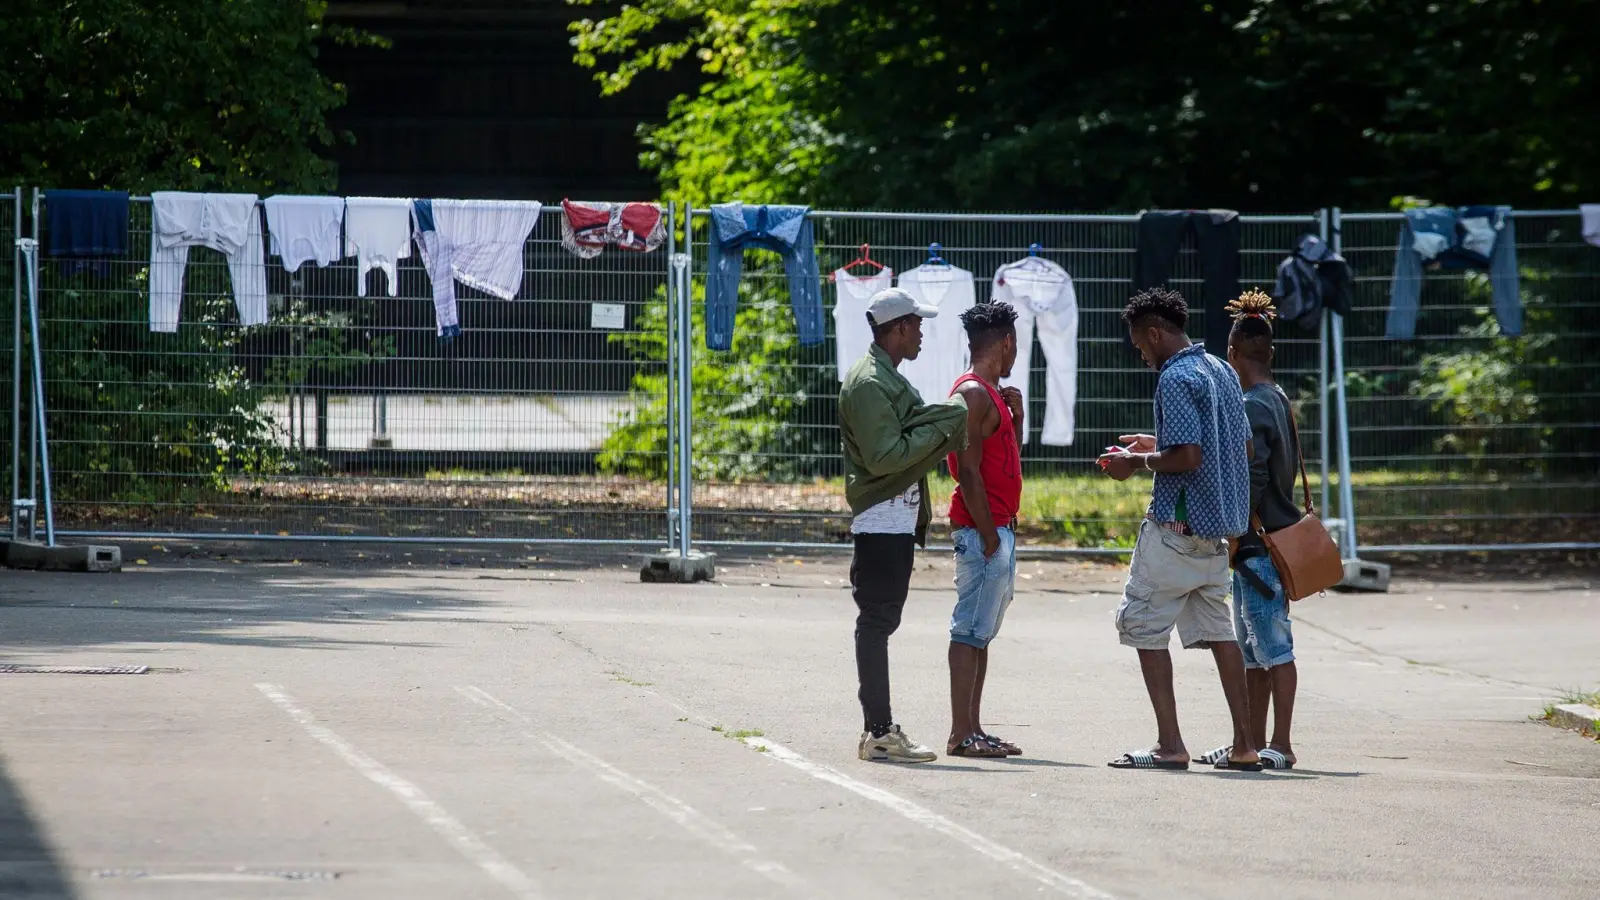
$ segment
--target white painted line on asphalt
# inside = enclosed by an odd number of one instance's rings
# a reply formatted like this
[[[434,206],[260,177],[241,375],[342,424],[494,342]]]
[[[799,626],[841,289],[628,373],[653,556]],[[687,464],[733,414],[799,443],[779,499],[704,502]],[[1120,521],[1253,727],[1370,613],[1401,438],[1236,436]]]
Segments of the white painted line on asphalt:
[[[277,685],[259,683],[255,686],[272,702],[298,723],[314,738],[326,746],[365,777],[388,790],[459,852],[522,900],[537,900],[541,895],[534,881],[479,838],[461,822],[429,797],[417,786],[393,772],[340,737],[327,727],[319,724]]]
[[[803,893],[803,882],[782,863],[760,857],[758,848],[681,800],[554,735],[534,730],[532,718],[476,686],[458,686],[456,690],[472,703],[495,710],[519,723],[525,736],[542,744],[553,753],[587,769],[598,778],[634,796],[713,847],[738,858],[742,865],[787,888]]]
[[[911,821],[952,838],[971,849],[1066,896],[1086,900],[1113,900],[1112,896],[1076,878],[1060,873],[1016,851],[995,842],[933,811],[881,788],[857,780],[826,766],[817,763],[782,745],[761,737],[747,737],[744,743],[820,780],[839,786],[890,809]]]

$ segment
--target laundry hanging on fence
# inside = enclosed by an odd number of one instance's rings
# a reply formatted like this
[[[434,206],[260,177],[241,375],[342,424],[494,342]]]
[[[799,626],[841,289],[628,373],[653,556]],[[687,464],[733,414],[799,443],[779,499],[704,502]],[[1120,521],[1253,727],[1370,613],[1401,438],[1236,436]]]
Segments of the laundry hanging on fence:
[[[410,258],[412,238],[412,200],[403,198],[349,197],[345,199],[345,230],[344,257],[357,257],[357,297],[366,297],[366,275],[370,270],[379,269],[386,275],[388,296],[394,297],[398,295],[397,260]]]
[[[1074,438],[1079,314],[1071,276],[1059,265],[1042,257],[1030,256],[998,268],[993,277],[991,300],[1011,305],[1019,313],[1016,325],[1018,354],[1010,377],[1001,380],[1002,386],[1016,386],[1022,394],[1024,411],[1032,409],[1028,404],[1033,340],[1036,332],[1046,360],[1045,409],[1040,434],[1041,443],[1053,446],[1071,446]],[[1030,414],[1024,416],[1028,434],[1034,431],[1034,422]]]
[[[1385,333],[1389,339],[1406,340],[1414,338],[1425,270],[1487,270],[1492,293],[1492,307],[1503,336],[1516,336],[1522,333],[1522,310],[1512,211],[1509,206],[1472,206],[1459,208],[1437,207],[1406,210],[1400,233]]]
[[[1584,240],[1594,246],[1600,247],[1600,204],[1580,204],[1581,232]]]
[[[1142,213],[1138,225],[1134,289],[1139,290],[1165,285],[1169,279],[1185,237],[1192,232],[1199,255],[1203,279],[1200,304],[1204,315],[1204,332],[1207,351],[1224,358],[1232,322],[1224,306],[1237,297],[1240,290],[1240,223],[1237,211],[1215,209],[1201,211],[1155,211]]]
[[[280,257],[284,270],[293,274],[306,262],[315,261],[319,267],[325,267],[341,257],[341,236],[346,200],[337,197],[294,195],[274,195],[263,200],[266,215],[271,253]]]
[[[530,201],[501,201],[420,199],[413,202],[415,237],[432,284],[438,335],[448,340],[460,334],[455,280],[501,299],[513,300],[520,289],[524,268],[524,247],[541,213],[541,203]]]
[[[807,346],[823,342],[826,336],[812,226],[807,206],[766,205],[747,207],[738,201],[711,206],[711,233],[705,294],[706,346],[714,351],[731,349],[745,249],[752,248],[771,250],[782,256],[800,343]]]
[[[873,341],[872,329],[866,319],[866,310],[870,299],[875,293],[893,286],[894,271],[887,266],[874,273],[858,276],[842,268],[833,273],[836,295],[833,315],[835,322],[836,359],[839,381],[843,382],[850,368],[867,353]]]
[[[667,239],[661,207],[651,203],[612,203],[563,200],[562,245],[576,256],[587,259],[598,256],[608,244],[629,252],[648,252],[656,250]]]
[[[970,362],[968,341],[960,315],[975,304],[975,282],[971,272],[946,263],[927,263],[899,275],[897,285],[912,295],[918,302],[934,306],[939,310],[937,317],[922,320],[923,342],[918,358],[901,363],[900,372],[917,390],[924,402],[936,402],[948,396],[955,381],[968,369]]]
[[[102,278],[110,275],[109,257],[123,257],[127,255],[129,226],[129,193],[124,191],[72,190],[46,190],[44,194],[47,214],[46,254],[63,259],[63,271],[68,275],[91,270]]]
[[[226,255],[241,326],[259,325],[267,322],[267,294],[262,227],[255,194],[156,192],[152,194],[152,249],[150,272],[150,329],[155,332],[177,332],[190,247],[208,247]]]
[[[1346,317],[1350,313],[1353,288],[1353,282],[1348,263],[1317,235],[1305,234],[1299,239],[1294,250],[1279,265],[1273,291],[1280,321],[1288,322],[1306,330],[1315,330],[1320,326],[1324,306]]]

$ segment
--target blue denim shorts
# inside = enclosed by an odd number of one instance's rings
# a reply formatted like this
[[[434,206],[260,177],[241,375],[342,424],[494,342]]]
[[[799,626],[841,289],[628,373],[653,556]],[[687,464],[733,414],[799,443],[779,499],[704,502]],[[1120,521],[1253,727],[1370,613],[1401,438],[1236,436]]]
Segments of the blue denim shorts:
[[[998,632],[1006,611],[1013,597],[1016,572],[1015,537],[1011,529],[1003,527],[997,529],[1000,545],[994,555],[986,559],[983,553],[983,540],[975,528],[957,528],[952,535],[956,555],[955,580],[957,599],[950,626],[950,640],[980,649],[986,648]]]
[[[1269,668],[1294,661],[1293,639],[1287,601],[1279,574],[1269,556],[1263,555],[1244,560],[1240,565],[1247,567],[1274,591],[1271,596],[1264,596],[1238,572],[1233,573],[1234,617],[1235,635],[1243,653],[1247,668]]]

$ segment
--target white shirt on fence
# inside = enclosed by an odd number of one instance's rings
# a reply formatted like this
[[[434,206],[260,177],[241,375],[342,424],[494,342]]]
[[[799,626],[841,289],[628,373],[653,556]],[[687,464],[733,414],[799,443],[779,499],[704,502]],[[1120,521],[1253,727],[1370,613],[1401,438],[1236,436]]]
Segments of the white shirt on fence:
[[[850,368],[867,353],[873,339],[872,330],[866,319],[867,303],[876,292],[892,287],[894,271],[886,267],[871,274],[856,276],[841,268],[833,273],[836,295],[833,313],[835,324],[837,369],[839,379],[842,383]]]
[[[951,265],[925,264],[899,275],[898,285],[919,301],[937,307],[938,317],[922,320],[923,343],[918,358],[901,363],[900,372],[916,389],[925,403],[942,401],[948,397],[955,382],[969,367],[969,347],[960,315],[975,304],[975,283],[971,272]]]
[[[387,277],[388,296],[395,297],[398,291],[396,266],[399,259],[410,258],[412,233],[412,201],[404,198],[350,197],[345,199],[345,237],[344,256],[357,256],[357,296],[366,297],[366,274],[373,269],[380,269]]]
[[[994,275],[992,301],[1008,303],[1018,311],[1017,330],[1018,354],[1011,377],[1002,380],[1001,385],[1019,387],[1027,411],[1034,335],[1036,332],[1046,360],[1046,390],[1041,443],[1055,446],[1071,446],[1074,438],[1074,411],[1076,395],[1078,312],[1073,284],[1067,272],[1056,263],[1039,257],[1028,257],[998,268]],[[1034,420],[1030,415],[1024,418],[1029,434],[1034,430]]]
[[[315,261],[319,267],[325,267],[342,256],[340,249],[345,200],[337,197],[292,195],[275,195],[264,199],[271,253],[280,257],[285,270],[294,274],[304,262]]]
[[[438,333],[442,336],[460,334],[454,280],[501,299],[512,300],[520,289],[524,268],[523,248],[539,218],[542,204],[532,201],[490,201],[436,199],[431,201],[434,231],[418,231],[418,244],[433,286]]]
[[[177,332],[190,247],[200,246],[219,251],[226,256],[241,325],[258,325],[267,322],[267,294],[263,237],[256,194],[157,192],[152,193],[152,229],[150,278],[150,329],[154,332]]]

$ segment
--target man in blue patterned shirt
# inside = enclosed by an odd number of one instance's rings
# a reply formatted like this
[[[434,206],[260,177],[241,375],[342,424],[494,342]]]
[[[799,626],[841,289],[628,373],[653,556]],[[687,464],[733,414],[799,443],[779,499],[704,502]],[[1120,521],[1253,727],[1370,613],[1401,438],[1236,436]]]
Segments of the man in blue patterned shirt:
[[[1123,599],[1116,620],[1121,642],[1136,649],[1159,728],[1154,748],[1132,751],[1109,764],[1115,768],[1188,769],[1190,760],[1179,730],[1168,644],[1175,626],[1185,648],[1209,648],[1214,655],[1234,724],[1233,750],[1218,766],[1259,772],[1261,765],[1248,728],[1245,666],[1234,635],[1229,605],[1228,540],[1246,532],[1249,515],[1249,426],[1237,373],[1186,336],[1187,304],[1178,292],[1156,287],[1133,295],[1123,314],[1132,341],[1148,365],[1160,372],[1154,405],[1156,435],[1122,435],[1129,447],[1106,453],[1098,461],[1110,477],[1123,482],[1140,470],[1155,473],[1152,500],[1139,531]]]

